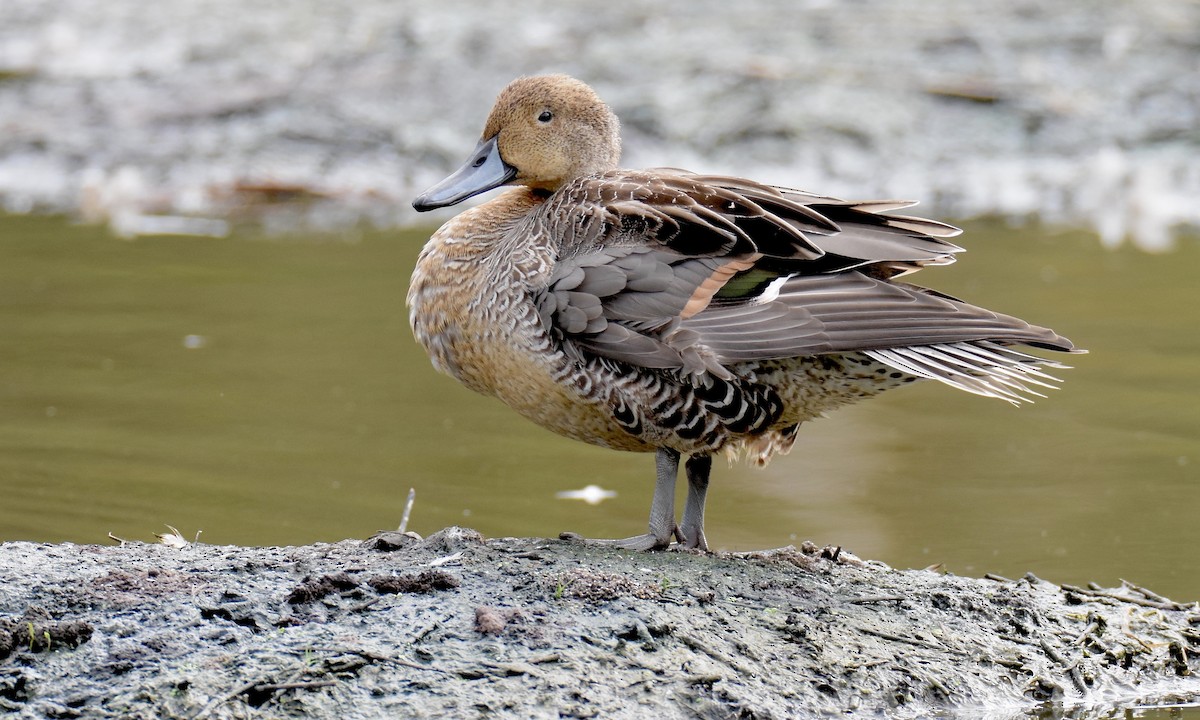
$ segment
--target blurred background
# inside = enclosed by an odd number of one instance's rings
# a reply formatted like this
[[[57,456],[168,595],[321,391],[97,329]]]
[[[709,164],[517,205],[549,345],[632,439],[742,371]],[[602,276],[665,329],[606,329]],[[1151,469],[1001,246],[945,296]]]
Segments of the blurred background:
[[[0,540],[107,542],[106,534],[149,541],[168,524],[217,544],[301,544],[363,536],[398,525],[409,488],[417,489],[411,529],[426,534],[453,523],[493,536],[624,536],[643,532],[653,483],[653,457],[605,451],[556,437],[434,371],[408,332],[404,295],[416,253],[441,217],[415,216],[410,199],[466,159],[497,91],[518,74],[568,72],[592,84],[623,120],[626,166],[669,166],[742,175],[841,197],[920,199],[920,213],[966,226],[960,263],[920,273],[918,282],[1058,330],[1092,353],[1074,358],[1063,389],[1021,410],[929,383],[898,391],[804,427],[794,451],[762,471],[716,463],[707,530],[713,548],[748,550],[813,540],[905,568],[940,564],[961,575],[1035,573],[1061,583],[1134,581],[1183,601],[1200,597],[1200,3],[1190,0],[1095,0],[1086,3],[909,1],[640,3],[331,1],[311,2],[0,0],[0,241]],[[596,506],[555,496],[590,484],[616,494]]]

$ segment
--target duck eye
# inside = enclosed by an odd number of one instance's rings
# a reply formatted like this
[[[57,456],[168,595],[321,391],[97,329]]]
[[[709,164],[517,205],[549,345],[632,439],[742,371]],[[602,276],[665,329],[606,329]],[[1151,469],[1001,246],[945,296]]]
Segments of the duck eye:
[[[539,115],[537,119],[542,123],[546,123],[550,122],[553,118],[553,113],[548,110],[543,110]]]

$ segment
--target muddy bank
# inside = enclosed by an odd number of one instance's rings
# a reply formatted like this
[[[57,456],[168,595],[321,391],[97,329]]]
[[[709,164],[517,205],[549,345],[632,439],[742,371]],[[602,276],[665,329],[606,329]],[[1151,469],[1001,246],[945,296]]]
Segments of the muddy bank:
[[[1111,244],[1128,237],[1149,248],[1166,248],[1179,226],[1200,227],[1200,140],[1200,75],[1194,71],[1200,28],[1200,6],[1168,0],[1097,0],[1081,3],[862,0],[854,3],[753,1],[732,8],[717,0],[695,0],[683,11],[613,0],[598,14],[593,4],[547,0],[502,4],[327,0],[257,5],[231,0],[0,2],[0,208],[78,211],[125,234],[180,232],[223,234],[228,216],[259,221],[272,230],[343,227],[362,220],[389,226],[413,221],[410,199],[461,162],[474,142],[496,92],[517,75],[549,71],[571,72],[595,86],[623,120],[628,166],[668,165],[742,174],[840,196],[919,198],[936,217],[1029,216],[1096,229]]]
[[[968,579],[924,571],[899,571],[817,547],[749,555],[637,554],[543,539],[482,539],[476,532],[452,527],[421,542],[400,537],[304,547],[258,548],[129,544],[119,547],[10,543],[0,546],[0,709],[20,718],[240,718],[263,712],[272,717],[699,717],[922,716],[939,709],[965,717],[1014,717],[1039,708],[1072,710],[1077,718],[1135,702],[1178,699],[1200,690],[1200,607],[1180,605],[1141,589],[1064,588],[1035,579]]]

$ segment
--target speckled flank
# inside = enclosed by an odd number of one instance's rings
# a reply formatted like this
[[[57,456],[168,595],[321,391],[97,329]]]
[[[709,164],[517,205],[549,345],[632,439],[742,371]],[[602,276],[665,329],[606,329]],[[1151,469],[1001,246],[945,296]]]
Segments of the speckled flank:
[[[833,409],[917,379],[858,353],[735,364],[730,382],[710,377],[699,383],[686,382],[673,372],[655,371],[597,358],[578,363],[565,353],[542,324],[528,295],[550,274],[552,248],[527,235],[508,233],[500,218],[534,207],[541,200],[526,190],[514,188],[484,208],[470,209],[442,226],[420,255],[408,296],[412,329],[437,368],[478,392],[496,397],[533,422],[567,437],[619,450],[650,451],[666,446],[684,453],[711,453],[726,449],[764,464],[772,454],[790,449],[796,425]]]
[[[655,448],[622,430],[609,409],[602,381],[572,362],[550,337],[529,297],[535,287],[546,282],[554,249],[536,242],[528,234],[508,233],[503,218],[517,215],[541,201],[525,189],[512,189],[486,207],[470,209],[447,223],[435,233],[418,259],[408,295],[410,322],[415,336],[429,354],[435,366],[477,392],[496,397],[533,422],[569,437],[617,449],[650,451]]]

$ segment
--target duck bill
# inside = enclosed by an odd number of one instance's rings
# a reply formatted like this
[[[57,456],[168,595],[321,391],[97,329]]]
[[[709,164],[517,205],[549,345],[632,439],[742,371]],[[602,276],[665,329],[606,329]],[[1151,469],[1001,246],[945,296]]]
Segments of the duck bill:
[[[507,183],[516,175],[516,169],[510,166],[501,159],[497,144],[497,139],[494,137],[480,142],[466,162],[452,174],[423,193],[413,202],[413,206],[417,211],[422,212],[454,205],[468,198]]]

